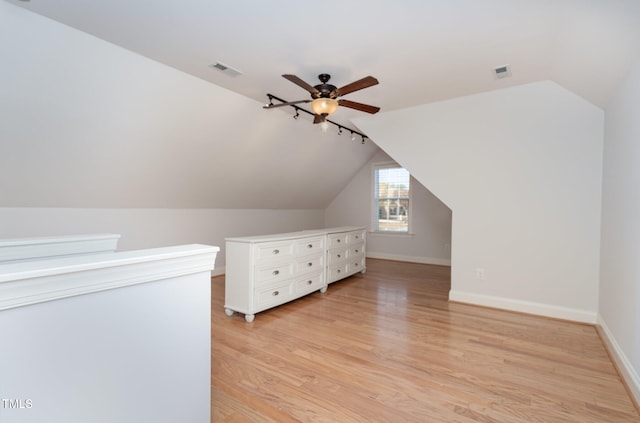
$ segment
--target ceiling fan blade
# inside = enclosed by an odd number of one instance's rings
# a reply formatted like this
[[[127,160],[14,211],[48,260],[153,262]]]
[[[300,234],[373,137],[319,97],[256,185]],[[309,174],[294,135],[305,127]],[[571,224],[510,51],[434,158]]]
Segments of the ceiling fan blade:
[[[377,79],[371,76],[366,77],[359,80],[346,85],[340,88],[338,88],[337,93],[338,96],[342,96],[350,93],[356,91],[376,85],[379,83]]]
[[[319,94],[319,91],[314,87],[304,81],[298,77],[294,75],[289,74],[286,74],[282,75],[284,78],[306,90],[312,94]]]
[[[373,106],[352,101],[348,100],[340,99],[338,102],[340,106],[346,107],[365,112],[373,114],[377,113],[380,109],[379,107]]]
[[[312,101],[313,100],[298,100],[300,101],[287,102],[275,104],[270,104],[263,106],[263,109],[269,109],[276,108],[284,106],[289,106],[302,103],[308,103]]]
[[[321,115],[317,115],[317,113],[314,117],[314,119],[313,123],[316,124],[324,122],[326,119],[326,117]]]

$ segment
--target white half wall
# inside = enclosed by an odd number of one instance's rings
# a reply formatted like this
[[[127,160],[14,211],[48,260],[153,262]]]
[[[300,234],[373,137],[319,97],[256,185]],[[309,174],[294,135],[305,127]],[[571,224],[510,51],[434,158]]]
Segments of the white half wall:
[[[603,171],[602,229],[600,281],[600,297],[598,321],[607,337],[615,359],[637,401],[640,402],[640,221],[640,132],[640,64],[638,62],[606,111]]]
[[[24,283],[33,294],[15,298],[24,305],[0,311],[0,330],[4,338],[0,352],[0,391],[4,400],[0,410],[0,422],[8,423],[71,422],[120,423],[158,422],[210,422],[211,334],[211,284],[208,275],[212,266],[210,253],[197,252],[198,256],[185,256],[185,250],[164,249],[163,256],[133,256],[126,253],[99,254],[97,259],[86,254],[76,263],[73,258],[40,261],[3,266],[14,272],[15,280],[2,278],[3,293],[19,292]],[[50,301],[48,286],[74,287],[74,297],[60,289],[58,299]],[[113,259],[122,262],[101,267],[94,260],[107,261],[124,255],[127,259]],[[115,289],[92,292],[110,286]],[[96,279],[106,284],[95,284]]]
[[[367,233],[367,257],[443,265],[450,265],[451,225],[451,210],[414,178],[412,182],[412,235]],[[373,167],[374,163],[383,163],[393,161],[386,153],[381,151],[362,167],[351,181],[336,197],[325,211],[325,226],[330,227],[356,225],[371,229],[372,217],[372,199]]]
[[[452,246],[452,285],[450,299],[580,321],[595,322],[598,302],[598,292],[603,126],[604,112],[551,81],[539,82],[362,118],[354,121],[372,140],[453,210]]]
[[[238,209],[97,209],[53,208],[17,208],[0,208],[0,239],[11,238],[75,235],[94,233],[116,233],[121,235],[118,245],[118,250],[131,250],[161,247],[184,244],[201,244],[217,246],[221,248],[217,258],[214,274],[224,274],[225,256],[225,237],[256,235],[289,232],[324,226],[324,210],[260,210]]]

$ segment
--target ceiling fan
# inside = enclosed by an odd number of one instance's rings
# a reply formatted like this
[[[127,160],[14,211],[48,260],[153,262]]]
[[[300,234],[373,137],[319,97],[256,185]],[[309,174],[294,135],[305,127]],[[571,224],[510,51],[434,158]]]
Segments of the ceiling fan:
[[[373,114],[378,112],[381,108],[344,99],[337,99],[337,98],[356,91],[376,85],[380,82],[371,75],[346,85],[339,88],[327,82],[331,79],[330,74],[320,74],[318,77],[321,83],[315,86],[310,85],[297,76],[285,73],[284,78],[308,91],[311,95],[311,99],[267,105],[262,108],[268,109],[297,104],[302,103],[312,103],[311,106],[315,115],[313,124],[320,123],[325,121],[327,116],[335,112],[338,106],[346,107]]]

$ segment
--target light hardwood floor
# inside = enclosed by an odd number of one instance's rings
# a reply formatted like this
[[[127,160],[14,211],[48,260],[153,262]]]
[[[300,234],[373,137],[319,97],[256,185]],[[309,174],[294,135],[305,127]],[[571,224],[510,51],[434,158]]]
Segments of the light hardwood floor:
[[[257,315],[253,323],[246,323],[241,315],[227,317],[224,312],[224,277],[212,278],[212,386],[211,413],[213,422],[454,422],[467,423],[572,422],[589,423],[640,422],[640,416],[613,365],[594,327],[586,325],[448,302],[450,270],[446,267],[367,259],[367,272],[330,285],[326,294],[317,293]]]

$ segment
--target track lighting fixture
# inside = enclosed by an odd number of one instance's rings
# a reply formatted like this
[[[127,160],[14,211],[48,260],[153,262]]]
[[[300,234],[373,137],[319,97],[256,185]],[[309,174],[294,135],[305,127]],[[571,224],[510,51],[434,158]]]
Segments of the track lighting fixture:
[[[301,111],[317,118],[318,115],[293,103],[305,103],[311,101],[302,101],[290,103],[271,94],[266,94],[270,102],[262,108],[268,109],[274,107],[286,106],[293,107],[296,113],[293,118],[297,120],[300,116],[299,112]],[[338,127],[338,134],[341,135],[344,129],[351,133],[351,140],[355,141],[357,135],[362,138],[362,145],[368,137],[364,134],[349,128],[343,126],[335,122],[328,119],[324,115],[324,118],[320,125],[322,132],[326,132],[330,124]],[[281,103],[289,103],[287,104],[273,104],[273,99]]]

